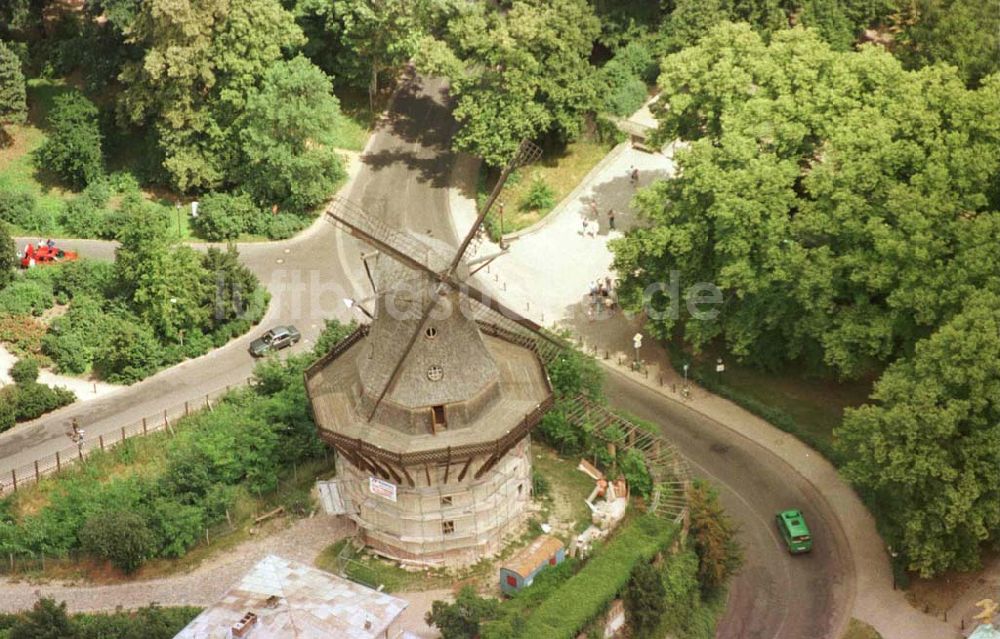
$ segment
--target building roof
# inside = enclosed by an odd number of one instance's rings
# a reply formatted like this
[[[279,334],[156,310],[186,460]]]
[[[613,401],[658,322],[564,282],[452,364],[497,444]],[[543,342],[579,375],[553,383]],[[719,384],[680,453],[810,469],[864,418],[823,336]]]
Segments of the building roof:
[[[524,549],[518,553],[508,562],[501,567],[525,578],[565,546],[563,542],[556,538],[548,535],[542,535]]]
[[[408,605],[405,601],[296,562],[269,555],[258,563],[215,604],[207,608],[182,630],[174,639],[226,639],[233,626],[249,611],[258,617],[257,625],[245,636],[250,639],[373,639],[383,633]]]

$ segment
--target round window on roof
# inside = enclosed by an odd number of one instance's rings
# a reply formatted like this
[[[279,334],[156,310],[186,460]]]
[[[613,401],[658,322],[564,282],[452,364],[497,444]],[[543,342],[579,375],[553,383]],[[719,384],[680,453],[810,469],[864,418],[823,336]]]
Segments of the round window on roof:
[[[428,327],[425,331],[425,337],[428,339],[434,339],[437,335],[437,329],[434,327]]]
[[[430,381],[440,381],[443,377],[443,370],[441,366],[433,365],[428,368],[427,372],[427,376]]]

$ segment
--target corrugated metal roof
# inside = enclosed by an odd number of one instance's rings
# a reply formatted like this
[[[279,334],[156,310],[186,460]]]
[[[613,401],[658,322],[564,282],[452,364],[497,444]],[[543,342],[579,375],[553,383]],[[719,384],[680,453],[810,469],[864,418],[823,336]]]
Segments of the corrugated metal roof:
[[[526,577],[530,574],[540,565],[556,554],[559,549],[563,548],[563,542],[553,536],[542,535],[506,563],[503,568],[516,573],[522,577]]]
[[[258,624],[246,635],[247,639],[326,639],[332,637],[347,639],[373,639],[383,632],[406,608],[408,602],[299,563],[271,555],[263,559],[214,605],[207,608],[177,635],[174,639],[225,639],[231,628],[248,612],[256,613]]]

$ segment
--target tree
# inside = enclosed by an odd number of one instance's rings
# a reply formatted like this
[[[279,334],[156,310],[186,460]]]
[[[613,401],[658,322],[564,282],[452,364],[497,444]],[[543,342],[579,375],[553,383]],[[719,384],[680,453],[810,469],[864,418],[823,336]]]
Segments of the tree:
[[[202,260],[203,267],[209,290],[213,291],[211,321],[214,327],[242,317],[247,311],[252,296],[260,284],[254,273],[239,261],[239,253],[234,245],[230,245],[224,253],[215,247],[209,248]]]
[[[103,172],[101,137],[98,124],[98,110],[90,100],[76,90],[56,96],[53,108],[48,116],[49,135],[37,153],[37,160],[41,168],[51,171],[75,188],[83,188],[100,177]]]
[[[262,214],[247,194],[233,194],[212,192],[201,198],[198,210],[198,216],[191,221],[200,237],[213,242],[236,239],[242,234],[255,230],[255,218]]]
[[[545,135],[562,142],[574,139],[581,131],[584,116],[599,106],[598,81],[588,61],[592,46],[600,31],[600,24],[586,0],[516,0],[505,14],[486,5],[474,4],[461,8],[458,15],[449,20],[446,34],[442,41],[426,41],[417,60],[423,70],[449,76],[457,104],[453,114],[462,126],[453,138],[455,147],[475,153],[492,166],[502,166],[513,156],[522,138],[535,138]]]
[[[644,562],[638,562],[633,569],[625,590],[624,599],[629,625],[637,636],[642,636],[656,628],[667,607],[666,591],[658,571],[652,564]]]
[[[987,75],[1000,71],[1000,12],[996,2],[978,2],[974,0],[918,0],[912,4],[916,14],[912,20],[904,20],[901,25],[899,55],[911,65],[929,64],[940,61],[955,65],[969,84],[976,87]]]
[[[698,577],[703,594],[708,595],[718,592],[742,564],[742,551],[736,538],[737,527],[719,503],[717,492],[708,484],[702,481],[696,481],[689,494],[690,515],[691,519],[690,530],[698,560]]]
[[[27,114],[25,80],[21,68],[21,63],[16,54],[4,42],[0,40],[0,128],[7,124],[19,124],[25,121]]]
[[[907,568],[928,577],[949,569],[970,570],[978,566],[980,546],[1000,535],[1000,300],[996,292],[980,291],[970,294],[961,312],[916,346],[914,354],[891,365],[875,385],[871,404],[846,412],[843,424],[836,432],[838,444],[848,459],[843,471],[880,516],[881,531],[887,542],[903,556]]]
[[[13,281],[16,270],[19,265],[19,260],[16,253],[16,247],[9,231],[7,224],[0,218],[0,291]]]
[[[19,617],[14,623],[10,630],[10,639],[74,639],[78,636],[67,614],[67,607],[65,602],[57,603],[53,598],[40,598],[33,606],[31,611]]]
[[[119,233],[120,246],[116,250],[115,271],[124,295],[140,318],[166,340],[182,343],[184,333],[200,331],[209,326],[213,293],[210,280],[207,276],[198,253],[186,246],[177,246],[168,229],[168,219],[161,212],[137,197],[123,204],[125,223]]]
[[[331,17],[335,22],[342,44],[350,49],[358,61],[367,61],[370,67],[370,79],[368,85],[371,107],[374,111],[374,101],[379,89],[379,76],[389,70],[396,69],[412,57],[422,36],[421,7],[423,0],[333,0]]]
[[[243,183],[260,205],[278,204],[295,211],[301,211],[317,205],[330,196],[345,173],[341,159],[332,148],[337,141],[332,130],[342,118],[329,78],[306,58],[299,56],[288,62],[280,62],[272,66],[263,77],[260,90],[250,96],[244,113],[238,121],[243,159],[240,172]]]
[[[195,3],[184,3],[184,10],[178,10],[175,0],[152,0],[142,3],[129,34],[129,42],[142,50],[140,59],[125,63],[120,78],[125,87],[119,102],[119,116],[123,122],[134,124],[154,123],[165,158],[164,164],[175,186],[183,190],[215,188],[231,180],[240,157],[234,151],[238,134],[233,124],[268,69],[282,58],[282,52],[303,45],[304,38],[292,15],[275,0],[249,0],[231,3],[226,0],[206,0]]]
[[[91,516],[79,532],[82,549],[99,558],[110,560],[115,567],[127,573],[135,572],[146,560],[155,555],[155,539],[145,518],[138,513],[124,510],[109,510]]]
[[[887,53],[875,47],[836,53],[813,32],[799,29],[776,32],[768,45],[746,25],[722,24],[697,44],[665,59],[660,82],[667,100],[660,115],[663,139],[677,135],[692,140],[689,150],[677,153],[678,175],[642,191],[634,201],[648,224],[612,244],[617,272],[625,274],[619,290],[625,306],[650,313],[649,329],[661,339],[682,335],[696,349],[721,339],[731,351],[757,365],[776,367],[796,358],[815,368],[828,367],[845,377],[857,376],[907,352],[922,335],[955,313],[967,291],[994,286],[1000,264],[984,247],[1000,234],[995,211],[1000,202],[990,177],[1000,170],[1000,124],[986,106],[1000,99],[1000,81],[986,81],[978,91],[967,91],[953,70],[936,66],[909,73]],[[671,299],[691,302],[692,290],[672,292],[668,285],[676,280],[686,287],[709,281],[721,290],[726,304],[698,317],[665,304]]]
[[[443,639],[479,639],[481,622],[495,618],[499,615],[500,605],[496,599],[479,597],[471,586],[464,586],[459,592],[454,603],[449,603],[442,601],[433,601],[431,610],[425,614],[425,621],[428,626],[436,626],[441,632]]]

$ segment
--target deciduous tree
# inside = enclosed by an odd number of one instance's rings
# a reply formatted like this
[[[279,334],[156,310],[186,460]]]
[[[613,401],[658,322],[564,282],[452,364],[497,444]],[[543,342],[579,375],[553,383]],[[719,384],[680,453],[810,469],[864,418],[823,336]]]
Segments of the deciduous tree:
[[[25,80],[21,68],[21,63],[16,54],[4,42],[0,40],[0,127],[6,124],[18,124],[24,121],[27,114]]]
[[[969,294],[961,312],[916,346],[915,354],[891,365],[877,383],[870,404],[847,412],[843,425],[837,432],[838,444],[850,459],[843,472],[871,502],[882,524],[882,533],[888,543],[904,557],[907,567],[927,577],[948,569],[970,570],[978,565],[980,546],[1000,535],[1000,295],[980,290]]]
[[[58,96],[48,116],[48,137],[37,152],[37,162],[40,168],[51,171],[75,188],[82,189],[102,175],[103,167],[101,136],[98,124],[98,111],[95,105],[83,95],[75,90]]]

